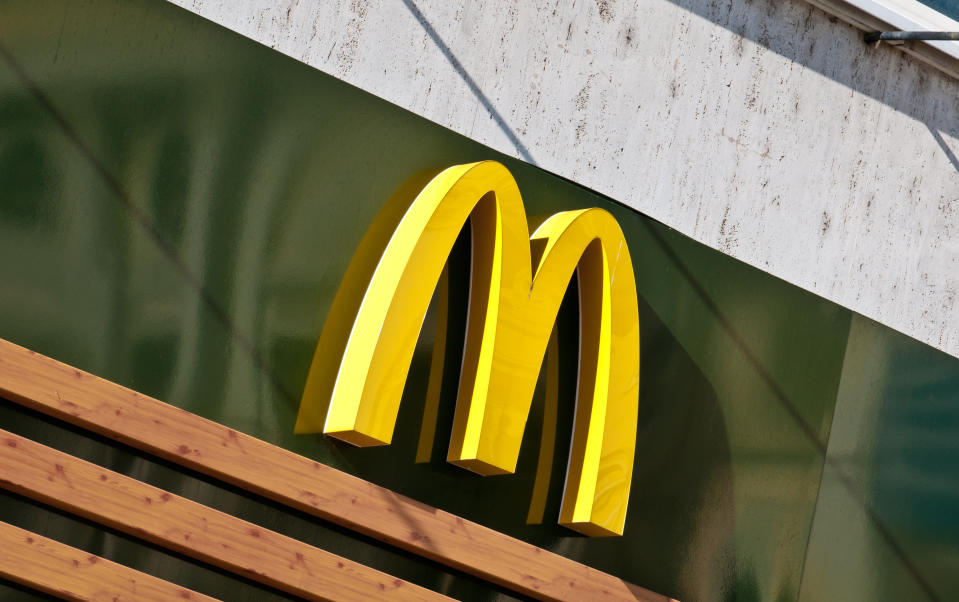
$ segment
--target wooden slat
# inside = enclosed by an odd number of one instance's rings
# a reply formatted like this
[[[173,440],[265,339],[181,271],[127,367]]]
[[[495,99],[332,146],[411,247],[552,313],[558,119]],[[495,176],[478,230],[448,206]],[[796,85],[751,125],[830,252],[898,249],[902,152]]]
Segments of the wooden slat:
[[[159,401],[0,339],[0,395],[19,403],[306,512],[521,593],[542,599],[664,601],[668,598],[582,564],[408,498],[371,483]]]
[[[311,599],[358,601],[374,599],[437,601],[450,599],[439,594],[245,521],[0,429],[0,487],[13,491],[293,594]]]
[[[215,599],[91,554],[0,521],[0,576],[63,599],[85,601],[143,602],[178,600],[211,601]]]

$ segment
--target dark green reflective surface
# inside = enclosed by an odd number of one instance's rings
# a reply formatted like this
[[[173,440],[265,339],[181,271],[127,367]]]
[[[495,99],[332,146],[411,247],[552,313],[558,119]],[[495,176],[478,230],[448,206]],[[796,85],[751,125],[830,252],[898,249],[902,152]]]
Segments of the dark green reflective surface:
[[[959,524],[950,492],[959,457],[951,443],[959,394],[959,362],[731,259],[584,189],[499,154],[165,3],[99,1],[78,3],[6,2],[0,12],[0,284],[0,336],[205,416],[665,594],[688,600],[874,599],[877,595],[954,597]],[[531,215],[597,205],[614,212],[628,237],[636,271],[642,326],[641,404],[635,478],[624,537],[588,539],[555,526],[570,429],[574,371],[565,369],[554,470],[544,525],[524,525],[535,471],[542,399],[536,399],[516,476],[481,478],[443,463],[457,362],[449,360],[433,463],[414,464],[431,341],[424,337],[416,354],[392,447],[352,449],[320,436],[293,436],[296,408],[323,319],[351,255],[370,220],[396,187],[416,171],[489,158],[503,161],[516,176]],[[490,599],[503,594],[478,581],[65,427],[2,402],[3,427],[460,599]],[[276,593],[8,495],[0,499],[0,518],[229,601],[270,597]],[[461,248],[454,271],[450,358],[461,350],[465,258]],[[560,321],[564,365],[575,366],[575,308],[569,302]],[[841,472],[847,448],[867,458]],[[880,362],[872,337],[885,341]],[[0,590],[9,599],[25,595],[21,590]]]
[[[854,318],[828,452],[828,457],[810,541],[801,595],[801,600],[844,599],[881,600],[953,600],[959,592],[959,386],[956,360],[860,316]]]

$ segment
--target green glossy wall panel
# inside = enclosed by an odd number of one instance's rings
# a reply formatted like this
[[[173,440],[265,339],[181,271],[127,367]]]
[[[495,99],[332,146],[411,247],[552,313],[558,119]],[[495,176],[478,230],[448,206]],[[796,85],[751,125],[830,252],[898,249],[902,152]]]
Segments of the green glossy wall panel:
[[[828,509],[817,501],[837,395],[842,409],[872,382],[864,369],[851,381],[847,348],[861,330],[854,314],[687,239],[650,219],[532,166],[520,163],[163,2],[96,1],[55,3],[5,2],[0,13],[0,336],[248,433],[666,594],[686,600],[790,600],[807,594],[820,532]],[[443,463],[457,362],[449,360],[433,462],[413,464],[431,343],[425,336],[417,349],[392,447],[357,450],[318,435],[293,436],[295,410],[324,317],[357,243],[380,206],[407,177],[421,170],[489,158],[500,160],[514,172],[531,215],[599,205],[617,215],[629,242],[636,270],[642,326],[641,404],[636,469],[625,536],[591,540],[556,526],[575,381],[566,369],[554,467],[544,524],[526,525],[540,432],[541,395],[534,405],[516,476],[481,478]],[[476,580],[199,477],[2,402],[3,427],[460,599],[489,599],[507,595]],[[0,518],[213,595],[233,600],[281,597],[274,592],[8,495],[0,499]],[[451,359],[461,346],[465,240],[454,257]],[[565,365],[575,365],[575,318],[572,295],[561,317],[561,352]],[[957,362],[947,357],[932,378],[955,398]],[[866,494],[894,500],[899,484],[884,481]],[[939,545],[955,551],[959,535],[936,527]],[[820,592],[828,598],[840,586],[823,576]],[[821,499],[833,492],[828,465]],[[959,458],[939,455],[946,466],[958,467]]]
[[[959,377],[955,359],[857,315],[852,325],[819,501],[816,511],[801,592],[801,600],[844,599],[871,600],[952,600],[959,592],[959,412]]]

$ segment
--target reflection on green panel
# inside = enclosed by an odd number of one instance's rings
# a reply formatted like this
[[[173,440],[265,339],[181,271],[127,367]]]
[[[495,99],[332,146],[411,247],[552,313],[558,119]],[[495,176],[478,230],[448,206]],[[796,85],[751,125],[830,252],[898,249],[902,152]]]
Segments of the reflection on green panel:
[[[959,592],[959,376],[956,359],[857,315],[853,321],[828,451],[828,457],[809,546],[801,594],[803,600],[839,599],[888,600],[952,600]]]
[[[927,584],[944,600],[959,593],[954,576],[959,533],[949,488],[959,463],[951,443],[949,403],[959,397],[959,362],[730,258],[592,192],[484,147],[166,3],[96,0],[89,2],[6,2],[0,17],[0,337],[646,587],[685,600],[869,599],[882,590],[920,599]],[[576,331],[575,294],[568,294],[559,322],[561,374],[557,443],[543,524],[526,525],[541,432],[543,393],[537,392],[516,475],[482,478],[444,463],[465,317],[469,241],[464,233],[452,260],[449,344],[432,462],[414,464],[432,343],[425,335],[417,347],[392,446],[357,450],[319,435],[292,435],[297,405],[324,318],[354,249],[384,200],[413,173],[482,159],[500,160],[514,173],[531,216],[599,205],[617,216],[631,248],[640,300],[641,340],[640,423],[631,500],[624,537],[592,540],[556,526],[575,395]],[[507,596],[486,583],[221,485],[0,402],[3,427],[459,599],[482,600]],[[53,512],[37,504],[8,496],[0,499],[1,518],[203,592],[232,600],[280,596],[248,582]],[[1,584],[0,599],[28,595]],[[844,453],[863,455],[848,467]]]

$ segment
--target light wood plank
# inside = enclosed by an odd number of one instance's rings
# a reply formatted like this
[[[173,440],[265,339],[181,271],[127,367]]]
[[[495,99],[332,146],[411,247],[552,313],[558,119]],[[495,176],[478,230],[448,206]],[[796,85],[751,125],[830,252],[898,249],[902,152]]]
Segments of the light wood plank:
[[[0,487],[13,491],[293,594],[311,599],[357,601],[376,599],[430,601],[450,600],[444,596],[277,533],[8,432],[0,429]]]
[[[541,599],[570,600],[666,601],[670,599],[621,579],[411,499],[371,483],[149,397],[0,339],[0,395],[19,403],[306,512],[521,593]]]
[[[177,600],[215,601],[215,599],[91,554],[0,521],[0,576],[29,587],[63,599],[82,601],[145,602]]]

